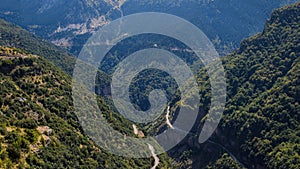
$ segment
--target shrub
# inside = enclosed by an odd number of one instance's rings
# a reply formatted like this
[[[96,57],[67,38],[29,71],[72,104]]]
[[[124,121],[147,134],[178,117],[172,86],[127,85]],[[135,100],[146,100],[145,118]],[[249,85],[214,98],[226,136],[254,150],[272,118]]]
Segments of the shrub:
[[[12,161],[16,161],[20,159],[21,155],[21,148],[12,144],[9,144],[6,151],[7,151],[9,157]]]
[[[36,120],[30,119],[29,118],[27,119],[22,120],[19,122],[19,126],[21,126],[23,128],[33,129],[37,128],[38,125],[37,124],[35,121]]]

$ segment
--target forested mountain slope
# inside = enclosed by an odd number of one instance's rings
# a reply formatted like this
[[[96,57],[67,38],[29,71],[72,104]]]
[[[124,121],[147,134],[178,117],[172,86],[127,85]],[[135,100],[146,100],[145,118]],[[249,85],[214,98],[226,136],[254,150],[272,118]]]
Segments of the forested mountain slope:
[[[194,166],[203,165],[200,157],[205,158],[215,158],[219,154],[220,159],[215,162],[210,161],[209,168],[226,168],[225,166],[232,168],[239,168],[244,165],[247,168],[299,168],[300,160],[299,152],[300,148],[300,107],[299,103],[300,87],[300,3],[297,3],[274,11],[270,19],[268,20],[263,32],[243,41],[240,48],[230,55],[223,58],[223,62],[226,72],[228,86],[226,107],[223,118],[217,130],[212,138],[206,144],[200,145],[200,149],[194,149]],[[199,81],[205,85],[201,92],[204,99],[204,108],[207,112],[209,103],[209,83],[204,80],[208,78],[205,71],[201,71]],[[232,161],[238,162],[240,166]]]
[[[70,74],[71,74],[75,63],[75,58],[73,57],[65,50],[56,46],[49,42],[38,37],[16,25],[12,24],[1,19],[0,20],[0,45],[2,46],[13,47],[21,49],[24,51],[41,56],[42,56],[52,62],[57,66],[59,67]]]
[[[71,78],[66,74],[43,58],[39,56],[30,54],[16,48],[0,47],[0,142],[0,168],[150,168],[153,164],[153,159],[128,159],[113,155],[103,150],[93,143],[83,132],[80,126],[74,111],[72,99]],[[113,113],[99,97],[99,105],[106,116],[113,126],[129,136],[133,134],[131,123],[117,116],[108,116]],[[170,166],[170,159],[165,155],[160,155],[160,160],[159,167],[166,167]]]

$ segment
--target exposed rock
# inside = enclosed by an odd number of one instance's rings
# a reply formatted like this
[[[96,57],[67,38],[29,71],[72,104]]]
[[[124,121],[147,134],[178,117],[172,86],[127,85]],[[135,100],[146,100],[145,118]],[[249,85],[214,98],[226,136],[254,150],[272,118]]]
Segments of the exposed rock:
[[[47,126],[38,126],[37,129],[41,134],[46,134],[44,135],[50,136],[52,133],[53,132],[51,128]]]

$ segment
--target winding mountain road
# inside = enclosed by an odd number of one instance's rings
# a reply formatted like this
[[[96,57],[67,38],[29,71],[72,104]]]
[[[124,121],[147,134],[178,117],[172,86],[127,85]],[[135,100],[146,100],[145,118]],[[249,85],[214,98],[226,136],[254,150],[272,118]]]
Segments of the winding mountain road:
[[[173,125],[171,123],[169,119],[170,115],[170,106],[168,106],[167,110],[166,119],[166,123],[171,129],[175,129]]]
[[[151,169],[156,169],[158,167],[159,163],[160,160],[155,152],[155,151],[154,147],[150,144],[148,144],[148,147],[151,153],[151,154],[155,161],[154,160],[154,164]],[[132,125],[134,134],[137,135],[139,134],[139,131],[136,125],[134,124]]]
[[[159,160],[160,161],[158,157],[155,153],[155,150],[153,146],[149,144],[148,145],[150,152],[151,150],[152,157],[153,157],[155,161],[153,167],[150,169],[156,169],[159,164]]]

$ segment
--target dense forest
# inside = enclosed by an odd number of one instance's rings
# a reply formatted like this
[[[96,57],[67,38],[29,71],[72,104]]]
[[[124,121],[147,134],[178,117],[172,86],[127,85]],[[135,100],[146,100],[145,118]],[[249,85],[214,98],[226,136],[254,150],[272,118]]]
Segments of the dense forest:
[[[300,107],[299,103],[300,87],[300,82],[299,78],[300,74],[300,33],[300,3],[275,10],[271,17],[267,22],[263,32],[243,41],[239,49],[226,57],[222,58],[226,72],[227,80],[227,101],[224,115],[218,128],[212,138],[205,145],[198,145],[199,148],[189,147],[193,150],[190,157],[198,159],[199,163],[193,166],[199,165],[208,158],[217,159],[215,162],[210,161],[208,168],[239,168],[243,167],[250,168],[299,168],[300,160],[299,152],[300,144],[300,137],[299,133],[300,129]],[[203,110],[208,111],[210,100],[209,95],[209,82],[205,69],[199,73],[199,81],[204,84],[200,91],[203,99]],[[201,131],[201,123],[199,125],[195,132]]]

